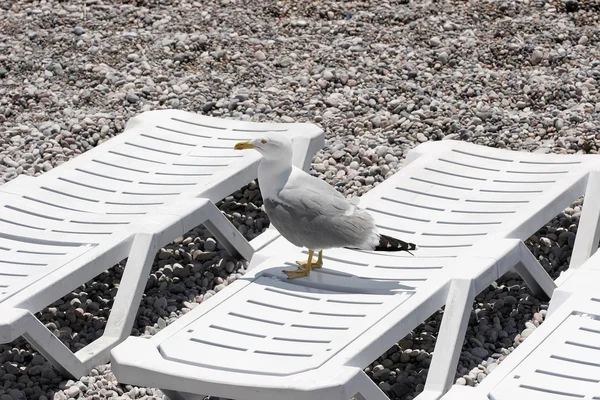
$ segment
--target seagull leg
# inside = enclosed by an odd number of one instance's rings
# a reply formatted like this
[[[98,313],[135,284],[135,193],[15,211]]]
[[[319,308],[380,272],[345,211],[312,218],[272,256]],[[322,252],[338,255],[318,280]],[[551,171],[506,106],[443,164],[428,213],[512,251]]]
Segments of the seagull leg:
[[[303,268],[306,268],[308,261],[296,261],[296,264]],[[315,262],[316,263],[318,264],[318,261],[316,261],[311,257],[307,258],[312,260],[311,263],[312,269],[316,268]],[[314,255],[314,250],[313,253]]]
[[[312,258],[314,254],[314,250],[309,250],[309,254],[306,263],[297,269],[293,271],[288,271],[284,270],[283,272],[288,276],[288,279],[294,279],[302,277],[307,277],[310,273],[313,260]]]
[[[312,270],[313,269],[321,268],[323,264],[322,255],[323,250],[320,250],[318,254],[318,258],[315,265],[314,263],[312,266]]]

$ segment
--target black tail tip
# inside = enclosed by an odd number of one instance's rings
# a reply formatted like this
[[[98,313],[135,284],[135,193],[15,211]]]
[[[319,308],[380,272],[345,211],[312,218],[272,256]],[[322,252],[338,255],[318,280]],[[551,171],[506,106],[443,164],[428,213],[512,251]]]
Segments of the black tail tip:
[[[388,236],[384,235],[380,235],[380,241],[379,245],[374,249],[377,251],[405,251],[414,256],[414,255],[411,251],[419,249],[417,245],[413,243],[405,242],[401,240]]]

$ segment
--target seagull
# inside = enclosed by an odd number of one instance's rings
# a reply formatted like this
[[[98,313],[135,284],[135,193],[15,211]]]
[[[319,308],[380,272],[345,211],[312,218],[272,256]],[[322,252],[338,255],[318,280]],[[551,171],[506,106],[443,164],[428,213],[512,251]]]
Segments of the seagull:
[[[270,221],[283,237],[296,246],[309,249],[307,261],[297,261],[299,268],[292,271],[282,271],[291,279],[307,277],[313,269],[321,268],[323,264],[322,251],[333,248],[350,248],[374,251],[406,251],[412,255],[411,250],[417,250],[417,245],[379,233],[372,216],[366,211],[353,204],[325,181],[311,175],[292,164],[293,147],[292,142],[287,136],[266,133],[252,140],[238,143],[234,146],[235,150],[253,149],[259,152],[262,156],[258,171],[258,179],[265,209]],[[318,260],[313,260],[314,252],[318,252]]]

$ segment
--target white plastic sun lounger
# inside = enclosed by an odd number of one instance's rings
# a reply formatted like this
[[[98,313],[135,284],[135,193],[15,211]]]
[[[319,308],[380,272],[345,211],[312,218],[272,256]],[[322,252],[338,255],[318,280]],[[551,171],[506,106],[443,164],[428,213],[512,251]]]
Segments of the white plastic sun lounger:
[[[254,251],[250,245],[213,204],[257,177],[259,157],[255,152],[237,152],[232,148],[239,140],[246,140],[266,131],[278,131],[292,136],[295,149],[294,164],[308,170],[313,155],[324,143],[323,133],[317,126],[306,124],[267,124],[218,119],[175,110],[162,110],[144,113],[130,120],[122,134],[36,178],[21,177],[0,187],[0,343],[10,342],[22,336],[50,361],[75,377],[83,375],[96,365],[108,361],[110,348],[126,338],[131,332],[136,313],[156,252],[163,246],[202,223],[229,252],[250,259]],[[32,314],[126,258],[128,262],[103,336],[74,354]]]
[[[254,267],[246,275],[150,339],[129,338],[111,351],[112,370],[120,382],[161,388],[170,397],[192,398],[201,394],[244,400],[346,400],[353,396],[359,399],[386,400],[386,396],[362,370],[442,306],[446,307],[425,389],[419,399],[437,399],[451,387],[474,296],[514,266],[534,292],[551,295],[555,285],[522,242],[586,191],[589,172],[599,162],[596,156],[569,156],[543,155],[494,149],[461,142],[444,141],[421,144],[409,154],[406,167],[361,197],[361,206],[371,211],[383,233],[416,243],[419,247],[414,256],[341,249],[324,251],[324,267],[312,272],[309,277],[289,281],[281,271],[306,256],[303,250],[293,247],[283,237],[270,242],[253,255]]]
[[[547,317],[546,321],[539,327],[482,382],[476,387],[455,386],[444,396],[442,400],[512,400],[517,399],[540,400],[570,400],[577,399],[596,400],[600,399],[600,286],[600,254],[595,254],[562,284],[576,289],[570,297],[561,298],[561,304],[555,307],[555,311]],[[553,297],[551,304],[555,301]]]

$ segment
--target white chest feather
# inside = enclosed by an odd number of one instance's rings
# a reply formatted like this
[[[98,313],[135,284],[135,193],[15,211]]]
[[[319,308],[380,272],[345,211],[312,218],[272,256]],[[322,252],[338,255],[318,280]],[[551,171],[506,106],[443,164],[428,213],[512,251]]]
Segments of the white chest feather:
[[[275,161],[269,160],[262,160],[259,166],[258,173],[258,179],[259,181],[261,194],[263,199],[268,198],[274,199],[288,181],[291,175],[293,170],[290,162]]]

